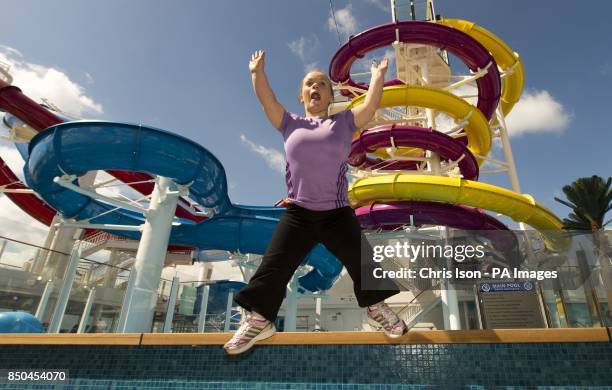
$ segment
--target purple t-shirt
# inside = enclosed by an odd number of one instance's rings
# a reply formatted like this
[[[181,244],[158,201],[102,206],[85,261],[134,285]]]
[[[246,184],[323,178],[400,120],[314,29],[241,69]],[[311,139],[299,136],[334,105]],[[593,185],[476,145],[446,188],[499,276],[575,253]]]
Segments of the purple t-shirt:
[[[318,211],[335,209],[349,205],[347,196],[348,184],[346,176],[348,168],[347,163],[353,134],[356,130],[352,110],[344,110],[325,119],[317,117],[304,117],[285,111],[279,130],[283,136],[286,156],[286,180],[289,201],[307,209]]]

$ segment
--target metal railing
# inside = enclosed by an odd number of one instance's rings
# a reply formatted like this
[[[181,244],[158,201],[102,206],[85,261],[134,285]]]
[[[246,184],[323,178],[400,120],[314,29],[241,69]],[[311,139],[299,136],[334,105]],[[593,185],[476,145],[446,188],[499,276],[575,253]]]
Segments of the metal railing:
[[[60,275],[67,267],[71,255],[6,237],[0,236],[0,311],[24,311],[36,315],[46,327],[51,322],[60,293],[66,282]],[[131,259],[129,254],[120,254],[115,265],[107,263],[108,259],[79,258],[74,279],[71,284],[59,332],[116,332],[123,297],[131,269],[120,266]],[[612,326],[612,320],[607,299],[603,274],[599,268],[590,269],[585,275],[585,270],[561,257],[547,257],[538,252],[536,258],[538,264],[553,264],[559,275],[558,280],[542,282],[540,294],[549,327],[587,327]],[[168,331],[165,323],[171,320],[171,332],[198,332],[199,312],[202,307],[202,282],[181,282],[173,305],[169,305],[173,280],[161,278],[152,332]],[[414,299],[401,307],[400,316],[409,322],[415,320],[431,321],[423,318],[423,311],[431,310],[439,301],[441,292],[430,283],[432,298],[421,300],[419,294],[425,294],[427,287],[411,289]],[[204,331],[215,332],[226,330],[225,300],[212,309],[204,310]],[[233,304],[229,330],[236,329],[239,324],[240,315]],[[591,248],[585,245],[579,250],[591,261],[602,253],[590,252]],[[299,309],[299,316],[315,314],[313,309]],[[175,307],[172,316],[168,316],[168,307]],[[463,311],[475,305],[461,305]],[[466,317],[473,317],[474,313],[461,313]],[[474,303],[474,296],[467,300]],[[353,330],[352,325],[345,330]],[[89,305],[89,312],[84,312]]]

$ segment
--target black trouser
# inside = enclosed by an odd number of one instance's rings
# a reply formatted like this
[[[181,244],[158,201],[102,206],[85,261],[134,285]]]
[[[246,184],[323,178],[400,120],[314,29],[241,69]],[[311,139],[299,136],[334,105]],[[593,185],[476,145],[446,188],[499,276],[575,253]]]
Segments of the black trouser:
[[[327,211],[314,211],[289,203],[275,230],[259,267],[246,286],[239,291],[235,298],[237,304],[250,311],[255,311],[271,321],[275,320],[283,300],[287,284],[297,268],[316,243],[321,243],[343,263],[354,283],[354,290],[359,306],[364,307],[377,303],[399,292],[395,289],[383,290],[361,290],[361,252],[362,248],[371,252],[372,248],[362,232],[359,224],[352,208],[348,206]]]

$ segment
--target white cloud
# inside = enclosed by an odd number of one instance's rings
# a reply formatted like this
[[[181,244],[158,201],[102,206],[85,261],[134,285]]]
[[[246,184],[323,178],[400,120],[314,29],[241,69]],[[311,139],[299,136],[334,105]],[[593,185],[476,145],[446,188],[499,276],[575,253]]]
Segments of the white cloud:
[[[13,84],[19,87],[27,96],[36,101],[42,101],[43,97],[47,99],[69,115],[78,117],[99,115],[103,113],[103,107],[85,94],[84,88],[69,78],[63,71],[50,67],[26,62],[18,50],[5,46],[0,46],[0,61],[10,65],[10,72],[13,78]]]
[[[4,161],[9,167],[18,177],[22,182],[24,179],[23,170],[24,162],[21,156],[15,147],[11,144],[6,141],[0,141],[0,155]]]
[[[550,133],[563,131],[567,126],[572,118],[567,112],[566,108],[559,102],[546,90],[534,90],[524,92],[520,99],[516,104],[506,119],[506,123],[509,136],[517,136],[528,133],[537,133],[546,132]],[[465,84],[451,91],[460,96],[466,96],[477,95],[478,91],[475,86]],[[473,104],[477,104],[477,97],[465,99]]]
[[[434,128],[437,130],[445,133],[451,130],[455,125],[455,121],[449,116],[443,113],[439,113],[435,118],[436,127]]]
[[[388,0],[366,0],[366,2],[375,6],[381,10],[388,13],[389,11],[390,13],[390,4]]]
[[[528,133],[542,133],[540,132],[555,133],[561,132],[567,127],[572,117],[567,113],[566,108],[545,90],[536,90],[524,93],[507,118],[507,122],[508,132],[510,136],[517,136]]]
[[[267,148],[261,145],[257,144],[250,140],[243,134],[241,134],[240,139],[254,152],[263,157],[266,162],[268,166],[277,172],[283,174],[285,173],[285,158],[283,153],[275,149],[271,148]]]
[[[96,174],[94,184],[105,182],[109,183],[100,187],[96,188],[96,192],[105,196],[119,199],[128,202],[128,199],[139,202],[137,203],[144,208],[148,208],[148,199],[141,199],[144,195],[118,180],[111,182],[108,181],[115,178],[104,171],[95,171]],[[89,173],[93,174],[93,171]]]
[[[294,54],[303,61],[306,61],[307,59],[314,50],[317,49],[320,43],[316,35],[312,34],[310,37],[303,36],[289,43],[288,45],[293,54]]]
[[[90,73],[86,72],[85,73],[86,80],[88,84],[94,84],[95,82],[95,81],[93,77]]]
[[[470,96],[478,95],[478,89],[475,85],[465,84],[453,89],[452,93],[462,97],[469,102],[474,105],[477,105],[478,99],[477,97],[467,97]]]
[[[0,225],[0,235],[10,238],[19,240],[41,246],[47,234],[48,228],[24,212],[17,206],[5,195],[1,193],[0,198]],[[15,244],[13,251],[25,250],[25,245],[21,245]]]
[[[606,62],[600,66],[599,69],[600,74],[604,76],[608,76],[608,75],[612,74],[612,63],[610,62]]]
[[[379,64],[383,57],[387,57],[389,62],[387,71],[385,77],[386,80],[396,78],[395,51],[390,48],[385,50],[383,54],[376,53],[372,53],[365,55],[362,59],[358,59],[353,66],[356,72],[370,72],[372,60],[376,60]],[[364,80],[368,82],[370,80]]]
[[[314,60],[316,52],[320,46],[320,42],[318,38],[314,33],[309,36],[302,36],[288,44],[290,51],[299,58],[304,65],[305,72],[307,72],[318,66],[318,62]]]
[[[328,29],[333,32],[336,32],[336,26],[339,33],[346,36],[354,34],[358,31],[358,24],[356,20],[352,14],[352,6],[353,5],[349,4],[345,7],[340,9],[335,10],[334,15],[330,10],[330,14],[328,18]]]
[[[9,54],[10,55],[18,56],[22,56],[21,52],[20,52],[16,49],[4,45],[0,45],[0,52],[4,52]]]
[[[304,64],[304,71],[307,73],[311,71],[319,68],[318,66],[318,62],[314,62],[310,63]]]

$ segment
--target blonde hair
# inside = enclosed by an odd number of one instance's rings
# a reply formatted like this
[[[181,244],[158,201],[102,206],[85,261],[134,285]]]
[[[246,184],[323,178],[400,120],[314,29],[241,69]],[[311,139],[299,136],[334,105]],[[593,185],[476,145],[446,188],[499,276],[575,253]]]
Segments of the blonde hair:
[[[330,105],[333,101],[334,97],[333,86],[333,84],[331,80],[327,75],[325,72],[318,68],[314,68],[307,72],[300,83],[300,85],[298,91],[298,101],[301,103],[303,85],[304,80],[308,74],[313,73],[319,73],[323,75],[325,81],[328,83],[331,97],[332,99],[330,103]]]

